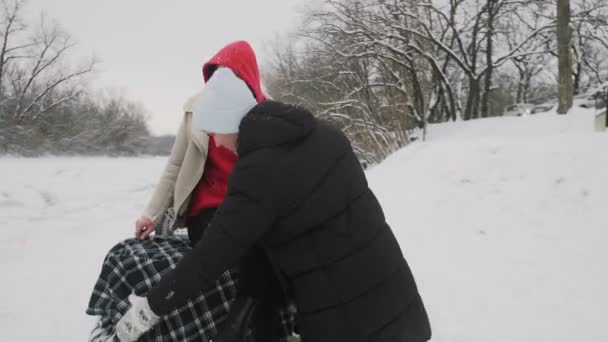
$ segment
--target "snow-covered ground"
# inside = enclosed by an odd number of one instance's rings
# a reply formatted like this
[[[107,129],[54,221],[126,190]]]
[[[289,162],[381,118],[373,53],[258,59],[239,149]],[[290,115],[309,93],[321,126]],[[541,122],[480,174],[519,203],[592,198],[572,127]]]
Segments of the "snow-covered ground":
[[[578,110],[570,115],[541,114],[533,117],[488,119],[431,126],[428,141],[412,144],[368,172],[371,187],[376,191],[417,279],[431,318],[434,332],[433,341],[455,342],[572,341],[608,341],[608,134],[593,133],[591,111]],[[83,314],[104,254],[115,242],[132,234],[133,224],[164,165],[164,158],[113,159],[105,158],[52,158],[32,159],[0,158],[0,332],[4,341],[82,341],[86,339],[91,320]]]

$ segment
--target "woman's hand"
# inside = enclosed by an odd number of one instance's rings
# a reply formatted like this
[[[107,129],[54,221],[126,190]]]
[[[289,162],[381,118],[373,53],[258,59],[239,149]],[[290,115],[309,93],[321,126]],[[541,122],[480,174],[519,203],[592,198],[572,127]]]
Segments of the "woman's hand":
[[[151,329],[160,321],[160,317],[153,312],[148,303],[147,298],[133,295],[129,295],[129,299],[131,306],[122,318],[121,318],[116,327],[116,337],[122,342],[135,342],[145,333]]]
[[[141,216],[136,222],[135,238],[139,240],[143,240],[147,239],[154,230],[154,225],[150,217],[146,216]]]

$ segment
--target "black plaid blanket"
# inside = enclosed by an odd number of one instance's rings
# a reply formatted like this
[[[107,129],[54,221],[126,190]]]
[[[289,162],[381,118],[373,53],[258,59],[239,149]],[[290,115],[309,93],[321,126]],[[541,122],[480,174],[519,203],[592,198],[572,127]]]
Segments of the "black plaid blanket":
[[[95,285],[86,313],[100,318],[98,324],[89,341],[103,340],[98,336],[112,335],[116,324],[129,307],[128,296],[132,293],[142,296],[160,281],[162,275],[175,267],[184,254],[192,249],[188,238],[175,235],[168,237],[155,237],[142,241],[130,239],[118,244],[111,249],[104,260],[101,273]],[[236,271],[228,270],[216,281],[216,287],[202,294],[178,309],[163,317],[162,322],[142,337],[139,342],[194,341],[207,342],[217,335],[219,326],[227,316],[236,294],[236,287],[238,275]],[[283,332],[284,341],[288,341],[293,332],[295,307],[291,305],[280,311],[282,326],[277,328]]]

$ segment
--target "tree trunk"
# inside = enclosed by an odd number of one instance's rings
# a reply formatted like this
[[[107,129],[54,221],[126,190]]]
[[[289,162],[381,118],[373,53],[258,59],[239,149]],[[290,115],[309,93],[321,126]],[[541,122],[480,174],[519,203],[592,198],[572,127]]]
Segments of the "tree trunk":
[[[457,109],[456,102],[454,96],[454,92],[451,83],[441,75],[447,75],[447,68],[449,64],[449,59],[446,59],[445,63],[442,68],[441,73],[437,76],[443,84],[444,89],[447,94],[447,102],[445,105],[446,113],[446,121],[450,120],[455,121],[457,120]]]
[[[489,116],[489,104],[490,96],[492,89],[492,83],[491,79],[492,75],[492,68],[490,65],[485,76],[484,92],[482,96],[481,107],[481,118],[485,118]]]
[[[516,65],[518,69],[519,79],[517,84],[517,88],[516,103],[521,103],[524,93],[524,88],[526,80],[526,75],[525,71],[522,70],[522,68]]]
[[[473,119],[477,119],[479,118],[479,114],[481,94],[481,88],[480,81],[476,79],[475,86],[475,92],[472,94],[474,95],[472,109],[472,115]]]
[[[558,89],[559,97],[557,114],[567,114],[572,106],[573,100],[572,60],[571,51],[570,13],[570,0],[557,0],[557,27],[558,63],[559,82]]]
[[[445,120],[447,121],[451,120],[456,122],[458,113],[457,115],[458,110],[455,99],[452,84],[442,76],[440,78],[442,81],[444,86],[447,93],[447,98],[448,102],[445,106],[447,115]],[[441,71],[441,75],[446,75],[448,72],[448,68],[451,58],[447,56],[442,67]],[[452,42],[456,38],[452,38]]]
[[[573,94],[580,94],[580,90],[582,71],[582,63],[578,62],[576,63],[576,67],[575,69],[576,71],[573,76],[574,76],[573,83]]]
[[[489,116],[489,101],[491,93],[492,88],[493,66],[493,54],[494,18],[495,10],[494,5],[495,3],[491,1],[488,1],[487,10],[488,13],[487,28],[488,31],[486,39],[486,61],[487,69],[485,73],[485,78],[484,91],[481,104],[481,115],[483,119]]]
[[[422,84],[418,76],[417,71],[416,65],[414,63],[410,58],[409,65],[409,71],[413,83],[414,99],[414,105],[419,113],[422,113],[422,121],[426,121],[424,117],[425,113],[425,107],[426,107],[424,99],[424,91],[422,88]]]
[[[473,119],[477,119],[479,118],[479,114],[481,95],[481,84],[480,79],[475,79],[473,84],[471,96],[471,118]]]
[[[479,96],[480,90],[479,80],[472,76],[469,76],[469,91],[466,105],[464,115],[464,120],[474,119],[478,118],[479,100]]]
[[[530,90],[531,82],[531,76],[527,76],[523,87],[523,99],[522,97],[523,103],[528,103],[529,99]]]

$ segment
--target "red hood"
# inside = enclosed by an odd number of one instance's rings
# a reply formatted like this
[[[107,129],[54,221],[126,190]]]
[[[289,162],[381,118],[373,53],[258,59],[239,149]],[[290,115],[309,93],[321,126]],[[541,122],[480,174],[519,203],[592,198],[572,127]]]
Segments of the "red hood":
[[[228,45],[223,48],[213,57],[209,61],[203,65],[203,73],[204,81],[207,82],[218,66],[230,68],[234,72],[236,76],[244,80],[255,95],[256,101],[260,103],[266,100],[262,90],[261,85],[259,71],[255,54],[251,46],[246,41],[239,41]]]

